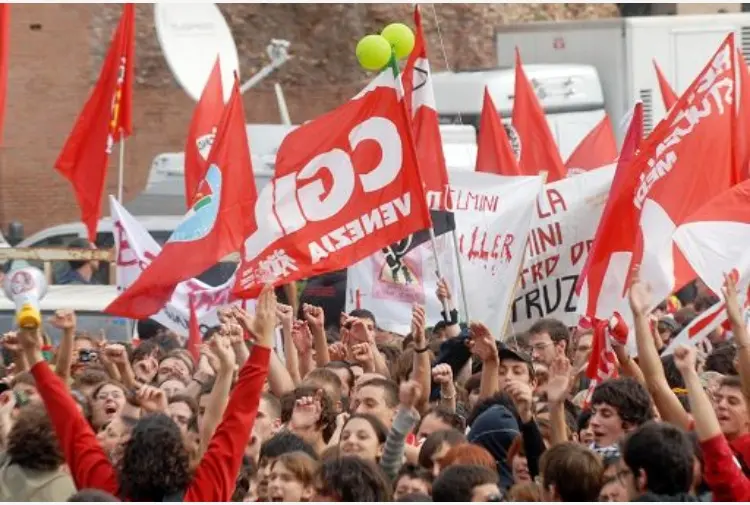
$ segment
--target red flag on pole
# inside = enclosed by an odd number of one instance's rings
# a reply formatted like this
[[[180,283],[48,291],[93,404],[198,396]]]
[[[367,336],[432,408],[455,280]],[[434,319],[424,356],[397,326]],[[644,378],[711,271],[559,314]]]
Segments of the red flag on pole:
[[[443,150],[437,110],[435,102],[429,63],[426,51],[426,44],[423,31],[419,6],[415,6],[414,13],[414,20],[416,29],[415,44],[405,66],[402,76],[406,106],[410,115],[412,131],[419,164],[419,169],[429,197],[430,193],[443,193],[449,184],[448,175]],[[440,202],[446,201],[441,197]]]
[[[627,295],[633,266],[639,265],[641,273],[651,286],[653,303],[658,303],[696,277],[695,272],[675,245],[673,238],[674,230],[710,199],[736,184],[737,180],[734,164],[736,82],[738,71],[733,32],[723,42],[690,86],[644,143],[640,150],[628,164],[620,159],[609,196],[584,270],[579,310],[592,317],[609,318],[614,310],[627,317]],[[691,118],[686,111],[694,110],[697,104],[707,104],[699,119]]]
[[[208,161],[209,167],[203,180],[199,185],[194,204],[177,227],[160,253],[129,288],[106,308],[104,312],[134,319],[143,319],[159,311],[169,299],[178,283],[198,275],[230,254],[239,250],[244,240],[256,230],[255,211],[256,191],[247,139],[242,99],[236,79],[232,93],[219,125],[215,142]]]
[[[514,101],[512,117],[512,124],[520,139],[520,160],[519,164],[521,175],[536,175],[543,171],[549,172],[547,182],[553,182],[565,177],[566,173],[558,148],[536,94],[523,69],[520,53],[516,47]]]
[[[185,195],[188,210],[192,205],[198,185],[205,175],[208,166],[207,161],[215,136],[217,126],[221,118],[224,109],[223,90],[219,57],[216,60],[192,117],[185,147],[184,175],[185,179]]]
[[[106,180],[108,158],[112,151],[114,143],[132,133],[132,99],[135,13],[133,4],[126,4],[117,29],[112,40],[97,82],[74,126],[55,164],[55,168],[72,183],[81,212],[81,219],[87,228],[90,242],[94,242],[101,209],[101,202]]]
[[[570,156],[565,164],[567,170],[580,170],[587,171],[614,163],[618,156],[616,140],[614,132],[608,115],[605,113],[603,118],[584,138],[578,145]]]
[[[509,176],[520,175],[520,172],[515,155],[512,149],[506,132],[494,103],[487,87],[485,85],[483,106],[481,113],[477,145],[477,155],[475,171]]]
[[[654,58],[653,63],[657,76],[659,86],[665,108],[668,112],[677,101],[678,97],[661,70]]]
[[[9,62],[8,60],[9,56],[10,4],[4,3],[0,5],[0,144],[2,143],[4,130],[5,107],[7,91],[7,82]]]

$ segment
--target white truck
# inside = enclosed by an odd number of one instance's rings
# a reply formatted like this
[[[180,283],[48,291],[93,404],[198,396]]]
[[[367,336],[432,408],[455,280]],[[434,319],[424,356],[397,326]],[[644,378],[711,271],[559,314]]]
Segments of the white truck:
[[[604,97],[597,70],[591,65],[524,65],[524,70],[536,93],[564,162],[582,139],[603,118],[605,111]],[[478,130],[485,86],[488,88],[497,109],[506,125],[511,121],[514,97],[515,72],[512,63],[502,68],[490,70],[452,72],[437,72],[432,75],[436,106],[442,123],[470,125]]]
[[[613,122],[618,123],[638,99],[644,102],[645,128],[646,134],[664,117],[665,112],[653,63],[657,62],[670,84],[679,95],[688,87],[729,32],[734,32],[736,44],[746,58],[750,57],[750,13],[613,18],[605,20],[562,22],[541,22],[503,26],[496,29],[496,45],[499,65],[512,65],[515,57],[514,51],[518,46],[524,64],[589,65],[597,69],[603,90],[605,107]],[[622,131],[617,131],[621,141]]]

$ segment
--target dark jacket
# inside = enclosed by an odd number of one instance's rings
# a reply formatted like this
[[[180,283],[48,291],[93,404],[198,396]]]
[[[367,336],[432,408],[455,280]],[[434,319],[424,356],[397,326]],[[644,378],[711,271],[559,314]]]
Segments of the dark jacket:
[[[497,462],[497,469],[500,476],[500,488],[509,489],[513,484],[512,472],[508,460],[508,450],[514,439],[519,435],[520,431],[516,418],[504,405],[494,405],[478,416],[472,425],[468,435],[469,442],[479,445],[491,453]]]

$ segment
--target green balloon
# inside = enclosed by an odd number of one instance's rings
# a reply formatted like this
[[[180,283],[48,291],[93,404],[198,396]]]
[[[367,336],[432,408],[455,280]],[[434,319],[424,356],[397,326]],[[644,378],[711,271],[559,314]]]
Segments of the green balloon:
[[[389,62],[392,52],[391,46],[387,40],[380,35],[367,35],[360,40],[356,47],[356,56],[360,64],[364,69],[372,71],[378,71],[384,68]]]
[[[406,25],[402,23],[392,23],[385,27],[381,33],[381,34],[390,44],[393,49],[395,54],[398,59],[402,59],[408,56],[414,48],[415,42],[415,36],[411,29]]]

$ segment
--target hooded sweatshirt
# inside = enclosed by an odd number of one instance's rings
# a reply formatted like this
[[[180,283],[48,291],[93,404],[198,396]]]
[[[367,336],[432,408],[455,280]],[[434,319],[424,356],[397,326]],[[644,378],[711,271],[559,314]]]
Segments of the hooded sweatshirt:
[[[70,475],[60,469],[49,471],[43,471],[26,469],[16,464],[11,463],[11,459],[7,453],[2,453],[0,457],[0,502],[32,502],[36,501],[49,502],[61,502],[66,501],[77,491]]]
[[[512,413],[504,405],[494,405],[478,416],[472,425],[468,435],[469,442],[474,443],[484,448],[493,455],[497,462],[497,469],[500,476],[500,488],[509,489],[513,484],[512,472],[507,459],[509,447],[520,432],[518,424]]]

